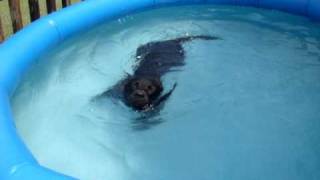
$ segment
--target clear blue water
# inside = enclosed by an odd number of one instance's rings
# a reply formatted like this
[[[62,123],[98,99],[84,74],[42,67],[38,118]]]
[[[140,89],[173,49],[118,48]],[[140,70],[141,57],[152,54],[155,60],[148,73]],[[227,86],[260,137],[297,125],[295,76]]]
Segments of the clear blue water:
[[[214,179],[225,180],[236,179],[257,180],[316,180],[320,178],[320,26],[304,18],[273,11],[269,11],[247,8],[205,6],[160,9],[128,16],[103,25],[65,42],[42,58],[32,69],[21,84],[12,100],[17,129],[27,145],[42,165],[81,179],[96,180],[110,179],[115,180],[210,180]],[[163,79],[166,89],[171,88],[176,81],[179,85],[160,113],[149,119],[137,120],[140,115],[122,104],[115,104],[109,99],[103,99],[92,103],[91,98],[111,87],[127,73],[132,73],[136,48],[140,45],[151,41],[175,38],[186,34],[195,35],[202,34],[220,36],[223,40],[216,41],[194,41],[184,45],[186,52],[186,65],[177,72],[166,75]]]

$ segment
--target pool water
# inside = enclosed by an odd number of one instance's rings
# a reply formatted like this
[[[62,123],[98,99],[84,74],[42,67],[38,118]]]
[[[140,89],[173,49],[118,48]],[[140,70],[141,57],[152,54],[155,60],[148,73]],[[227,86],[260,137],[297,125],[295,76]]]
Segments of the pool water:
[[[46,54],[34,65],[21,84],[12,99],[14,114],[18,131],[27,145],[41,164],[55,170],[81,179],[94,180],[110,179],[115,180],[207,180],[218,179],[222,180],[239,179],[280,180],[286,179],[295,180],[320,180],[320,25],[303,18],[274,11],[260,10],[251,8],[214,6],[187,6],[161,9],[130,15],[102,25],[67,41]],[[103,98],[93,101],[94,97],[109,89],[127,73],[132,73],[135,62],[135,52],[138,46],[151,41],[170,39],[186,35],[210,35],[219,36],[223,40],[209,41],[196,40],[184,44],[186,55],[186,65],[177,71],[167,74],[163,79],[165,90],[170,89],[175,82],[179,85],[160,111],[150,116],[135,112],[122,103]]]

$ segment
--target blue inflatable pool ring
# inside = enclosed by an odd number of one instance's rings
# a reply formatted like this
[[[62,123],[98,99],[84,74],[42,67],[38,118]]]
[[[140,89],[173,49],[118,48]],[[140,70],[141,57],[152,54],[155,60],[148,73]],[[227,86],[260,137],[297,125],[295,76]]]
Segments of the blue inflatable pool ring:
[[[39,165],[17,134],[16,131],[10,107],[10,98],[23,74],[32,64],[38,57],[65,39],[75,34],[88,29],[100,23],[131,13],[164,6],[196,4],[217,4],[247,6],[280,10],[300,15],[306,16],[316,21],[320,20],[320,0],[87,0],[45,17],[33,23],[13,36],[0,46],[0,144],[0,152],[1,156],[0,163],[0,179],[7,180],[25,180],[52,179],[56,180],[71,179],[75,178],[66,176],[48,169]]]

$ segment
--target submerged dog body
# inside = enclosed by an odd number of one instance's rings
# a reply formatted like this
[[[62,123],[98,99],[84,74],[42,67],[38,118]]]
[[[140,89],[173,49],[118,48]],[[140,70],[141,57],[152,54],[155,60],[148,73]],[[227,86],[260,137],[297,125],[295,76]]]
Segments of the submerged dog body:
[[[215,40],[220,38],[209,36],[188,36],[171,40],[151,42],[139,47],[136,52],[136,57],[137,65],[134,71],[133,75],[129,75],[103,94],[103,96],[108,95],[122,100],[127,105],[136,110],[148,110],[159,105],[167,99],[173,92],[176,86],[176,83],[172,89],[162,95],[163,87],[161,80],[162,76],[171,71],[176,67],[182,67],[185,63],[185,53],[182,44],[189,41],[196,39],[211,40]]]

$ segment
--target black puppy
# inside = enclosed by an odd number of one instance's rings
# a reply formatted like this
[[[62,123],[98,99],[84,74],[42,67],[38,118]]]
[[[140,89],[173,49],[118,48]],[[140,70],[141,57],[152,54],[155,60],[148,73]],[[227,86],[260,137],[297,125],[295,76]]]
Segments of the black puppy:
[[[159,105],[167,99],[171,95],[177,85],[175,83],[174,87],[169,91],[161,96],[163,90],[163,86],[161,81],[161,77],[168,72],[172,71],[172,68],[182,66],[184,65],[185,53],[182,44],[195,39],[212,40],[220,39],[212,36],[188,36],[171,40],[151,42],[141,46],[137,49],[136,56],[137,65],[134,71],[133,75],[129,75],[114,86],[114,87],[102,94],[102,96],[108,95],[114,97],[121,99],[127,105],[138,111],[147,111]]]

